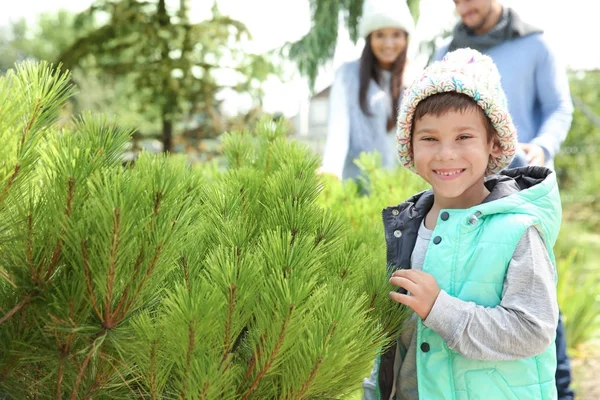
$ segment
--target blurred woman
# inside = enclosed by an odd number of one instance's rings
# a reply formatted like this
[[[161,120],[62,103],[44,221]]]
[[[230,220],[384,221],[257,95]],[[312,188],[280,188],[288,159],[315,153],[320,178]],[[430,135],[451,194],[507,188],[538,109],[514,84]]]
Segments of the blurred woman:
[[[403,85],[403,77],[406,65],[408,40],[414,29],[414,22],[406,3],[401,0],[365,0],[363,11],[359,26],[359,35],[365,39],[365,45],[360,59],[346,63],[337,70],[329,98],[329,110],[328,133],[320,172],[333,174],[343,180],[355,178],[360,175],[360,171],[353,161],[362,152],[379,152],[382,157],[382,166],[386,168],[395,167],[397,163],[395,137],[395,126]]]

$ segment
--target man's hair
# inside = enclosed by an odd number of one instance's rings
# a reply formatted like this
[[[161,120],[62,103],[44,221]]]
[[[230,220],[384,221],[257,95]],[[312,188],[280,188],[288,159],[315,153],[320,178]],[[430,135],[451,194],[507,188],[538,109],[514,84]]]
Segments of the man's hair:
[[[426,115],[431,115],[437,117],[445,114],[450,111],[464,112],[470,110],[477,110],[483,119],[486,130],[488,143],[496,137],[497,132],[492,123],[483,110],[470,96],[456,92],[444,92],[432,95],[421,101],[417,106],[414,113],[412,128],[414,131],[415,122]],[[411,142],[412,140],[412,131],[411,133]]]

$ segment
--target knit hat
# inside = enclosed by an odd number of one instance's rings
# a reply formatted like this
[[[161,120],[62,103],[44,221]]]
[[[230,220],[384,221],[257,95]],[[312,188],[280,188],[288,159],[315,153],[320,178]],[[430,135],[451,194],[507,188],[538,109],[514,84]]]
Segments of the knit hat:
[[[518,142],[516,129],[509,113],[505,94],[501,86],[499,73],[491,58],[469,48],[465,48],[448,53],[442,60],[434,63],[425,69],[421,75],[405,90],[398,116],[397,129],[398,157],[403,166],[414,172],[415,169],[411,144],[411,134],[415,109],[421,101],[432,95],[445,92],[455,92],[465,94],[472,98],[481,107],[485,114],[491,121],[496,131],[502,151],[502,156],[490,158],[486,174],[496,173],[509,165],[515,153]]]
[[[374,31],[384,28],[397,28],[402,29],[410,35],[414,30],[414,21],[405,0],[365,0],[363,4],[363,10],[359,25],[359,33],[360,37],[365,38]]]

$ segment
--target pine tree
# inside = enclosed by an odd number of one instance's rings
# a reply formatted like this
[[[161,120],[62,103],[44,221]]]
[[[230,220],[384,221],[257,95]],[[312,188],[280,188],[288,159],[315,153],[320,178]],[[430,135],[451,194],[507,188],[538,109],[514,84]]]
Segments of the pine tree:
[[[190,22],[190,0],[171,2],[164,0],[95,0],[89,9],[78,15],[77,20],[98,16],[106,22],[78,38],[58,56],[57,60],[70,68],[87,67],[90,57],[94,60],[94,67],[102,77],[111,78],[124,85],[118,93],[129,98],[131,103],[125,107],[142,114],[147,119],[157,120],[161,126],[161,137],[164,151],[173,152],[173,140],[177,123],[186,115],[199,114],[203,116],[202,129],[204,137],[213,137],[221,132],[214,132],[214,127],[223,123],[217,117],[220,105],[219,94],[226,89],[238,93],[248,93],[258,99],[262,97],[262,83],[272,74],[277,72],[268,54],[251,54],[245,51],[243,41],[251,36],[244,24],[221,13],[215,1],[211,10],[212,18],[196,23]],[[217,77],[225,73],[229,78],[226,83]]]
[[[122,155],[131,133],[103,117],[87,113],[71,125],[60,126],[59,111],[72,92],[67,74],[44,64],[27,63],[0,78],[0,132],[2,139],[0,176],[0,392],[10,398],[105,399],[281,399],[342,398],[356,389],[369,371],[377,351],[391,343],[408,311],[388,300],[389,286],[380,260],[366,244],[371,231],[356,230],[340,210],[322,207],[323,179],[314,173],[320,161],[304,145],[286,139],[283,125],[264,120],[255,133],[227,134],[224,144],[228,167],[225,171],[210,163],[190,168],[182,157],[143,154],[134,165],[122,165]]]

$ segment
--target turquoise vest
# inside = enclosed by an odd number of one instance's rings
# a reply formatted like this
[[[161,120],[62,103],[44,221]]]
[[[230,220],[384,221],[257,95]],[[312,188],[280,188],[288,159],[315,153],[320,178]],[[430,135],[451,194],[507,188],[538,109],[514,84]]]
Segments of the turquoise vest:
[[[506,272],[517,244],[528,227],[536,227],[546,243],[551,261],[555,261],[552,249],[559,231],[561,216],[560,199],[554,173],[548,173],[537,184],[513,194],[467,209],[447,209],[442,211],[448,214],[438,220],[425,259],[423,269],[435,277],[441,289],[446,291],[449,295],[487,307],[493,307],[500,304]],[[541,354],[534,357],[511,361],[484,361],[468,359],[451,350],[439,335],[424,325],[419,318],[417,332],[417,370],[419,397],[423,399],[482,400],[557,399],[555,383],[556,351],[554,343]]]

